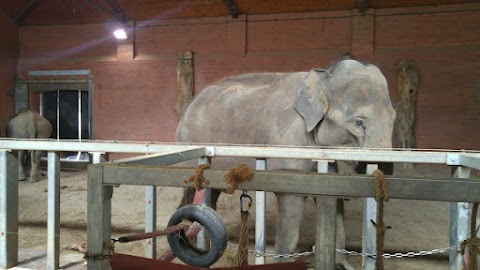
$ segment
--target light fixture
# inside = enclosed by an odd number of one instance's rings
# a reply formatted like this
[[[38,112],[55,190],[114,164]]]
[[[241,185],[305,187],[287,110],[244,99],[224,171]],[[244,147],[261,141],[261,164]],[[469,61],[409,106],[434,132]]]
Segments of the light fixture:
[[[122,40],[127,39],[127,35],[124,29],[122,28],[115,30],[113,33],[116,38],[120,40]]]

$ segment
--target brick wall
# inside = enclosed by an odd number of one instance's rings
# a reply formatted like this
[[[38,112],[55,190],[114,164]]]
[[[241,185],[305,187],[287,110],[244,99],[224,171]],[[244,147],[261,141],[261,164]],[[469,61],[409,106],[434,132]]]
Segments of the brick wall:
[[[117,47],[117,43],[110,35],[115,25],[78,25],[27,27],[21,27],[18,73],[25,75],[26,71],[40,69],[91,69],[94,79],[94,101],[95,139],[173,141],[177,119],[173,110],[176,96],[176,65],[178,53],[183,50],[194,51],[194,85],[196,94],[208,84],[227,75],[261,71],[304,71],[314,67],[324,67],[346,53],[378,65],[386,75],[394,104],[396,100],[397,82],[396,64],[402,59],[413,59],[418,63],[422,78],[418,99],[417,143],[419,148],[480,149],[480,64],[478,60],[480,53],[480,4],[465,4],[446,6],[367,10],[366,15],[353,11],[315,12],[309,13],[242,16],[237,20],[223,17],[136,22],[135,38]]]
[[[0,134],[5,136],[6,130],[6,126],[8,122],[8,118],[13,112],[13,91],[16,71],[16,67],[18,52],[18,28],[9,22],[9,19],[2,13],[0,13],[0,33],[2,33],[2,38],[0,42],[0,116],[0,126],[3,128]]]

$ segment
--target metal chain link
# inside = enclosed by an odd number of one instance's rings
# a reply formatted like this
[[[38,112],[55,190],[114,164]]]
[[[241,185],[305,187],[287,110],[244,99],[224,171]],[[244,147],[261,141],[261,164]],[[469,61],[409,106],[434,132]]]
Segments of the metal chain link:
[[[387,259],[394,258],[403,258],[421,256],[425,256],[435,254],[443,253],[453,249],[457,249],[460,243],[459,244],[448,247],[433,249],[429,251],[425,251],[401,253],[396,253],[392,254],[388,253],[385,253],[381,256]],[[300,253],[282,254],[267,253],[263,253],[255,251],[249,249],[248,251],[253,254],[257,257],[262,257],[285,258],[297,258],[303,256],[307,256],[311,255],[315,253],[315,251],[308,251]],[[337,252],[348,255],[354,256],[358,256],[376,258],[377,254],[363,253],[355,251],[349,251],[345,249],[336,249]],[[228,246],[229,245],[237,249],[239,245],[228,242]]]
[[[458,245],[459,244],[448,247],[441,248],[435,249],[433,249],[429,251],[425,251],[413,252],[413,251],[405,253],[393,253],[395,254],[386,253],[382,254],[382,257],[387,259],[394,258],[403,258],[421,256],[425,256],[435,254],[443,253],[453,249],[457,249]],[[337,252],[353,256],[358,256],[376,258],[377,256],[376,254],[364,253],[353,251],[348,251],[344,249],[336,249]]]

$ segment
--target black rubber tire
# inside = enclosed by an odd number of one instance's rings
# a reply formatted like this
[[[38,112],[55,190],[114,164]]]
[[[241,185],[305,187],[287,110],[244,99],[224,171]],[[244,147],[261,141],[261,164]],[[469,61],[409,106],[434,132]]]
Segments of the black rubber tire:
[[[185,241],[185,233],[183,230],[178,232],[168,234],[167,237],[168,242],[172,251],[180,260],[189,265],[196,267],[208,267],[217,261],[223,254],[227,246],[228,239],[226,226],[218,213],[207,205],[199,204],[192,204],[182,207],[173,214],[168,223],[168,227],[170,227],[180,223],[184,220],[187,220],[200,223],[206,230],[209,234],[210,238],[210,249],[207,251],[202,251],[193,246],[187,241]]]

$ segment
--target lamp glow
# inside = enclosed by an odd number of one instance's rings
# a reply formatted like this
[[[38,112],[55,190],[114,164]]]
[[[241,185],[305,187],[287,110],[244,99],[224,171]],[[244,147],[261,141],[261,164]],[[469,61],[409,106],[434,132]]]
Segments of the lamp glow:
[[[126,33],[124,29],[117,29],[119,30],[115,30],[113,33],[116,38],[122,40],[127,39],[127,37]]]

